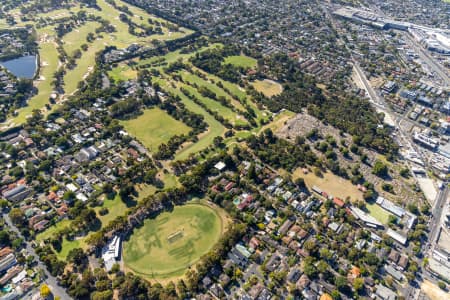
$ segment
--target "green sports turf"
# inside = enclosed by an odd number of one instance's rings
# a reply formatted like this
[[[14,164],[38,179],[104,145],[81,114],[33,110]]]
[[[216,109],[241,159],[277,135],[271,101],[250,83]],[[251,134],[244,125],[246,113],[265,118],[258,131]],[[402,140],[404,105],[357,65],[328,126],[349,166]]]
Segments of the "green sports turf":
[[[134,272],[150,279],[162,279],[180,276],[203,255],[208,252],[219,239],[221,234],[222,228],[221,219],[217,212],[208,206],[201,204],[187,204],[182,206],[177,206],[170,212],[165,212],[161,214],[154,219],[149,219],[145,220],[143,226],[135,230],[128,240],[123,243],[123,255],[125,266]],[[169,239],[172,235],[173,239]]]

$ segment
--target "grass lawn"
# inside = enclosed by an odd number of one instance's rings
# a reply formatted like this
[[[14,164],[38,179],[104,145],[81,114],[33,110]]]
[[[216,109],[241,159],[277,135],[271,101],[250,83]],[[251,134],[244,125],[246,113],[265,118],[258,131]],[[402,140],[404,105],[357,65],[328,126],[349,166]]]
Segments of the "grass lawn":
[[[176,61],[181,58],[184,62],[185,61],[192,57],[198,52],[207,51],[205,50],[212,49],[218,47],[222,47],[222,44],[215,43],[205,47],[203,47],[197,51],[193,52],[185,53],[181,53],[181,49],[175,51],[169,52],[166,54],[162,56],[156,56],[149,58],[140,60],[137,62],[138,66],[146,65],[148,64],[152,64],[162,59],[164,60],[165,64],[166,65],[167,65]],[[161,72],[162,68],[160,67],[156,69],[159,69]]]
[[[95,36],[95,29],[101,26],[98,22],[87,22],[83,25],[74,29],[63,37],[64,49],[69,56],[72,56],[75,50],[79,49],[83,52],[80,48],[81,45],[85,43],[88,45],[91,44],[87,42],[86,38],[89,33],[93,33]]]
[[[163,35],[153,35],[146,37],[138,37],[131,35],[128,31],[128,25],[119,20],[119,16],[121,12],[115,9],[104,0],[98,0],[97,3],[101,9],[85,8],[86,12],[110,21],[112,26],[116,27],[116,32],[109,34],[101,33],[102,37],[89,44],[89,50],[84,52],[81,58],[77,60],[77,66],[72,70],[68,70],[64,78],[65,85],[64,87],[66,95],[73,93],[76,89],[78,84],[95,64],[95,53],[103,49],[107,46],[115,46],[119,48],[123,48],[135,43],[148,45],[151,40],[169,40],[178,39],[193,32],[189,29],[181,28],[180,32],[171,32],[164,26],[167,22],[148,13],[141,9],[131,5],[127,5],[130,10],[134,13],[133,20],[138,23],[145,23],[149,19],[153,19],[162,23]],[[56,45],[48,39],[46,42],[41,42],[39,52],[41,57],[41,61],[48,62],[47,66],[42,67],[40,75],[46,78],[38,83],[39,94],[30,99],[28,106],[19,110],[19,115],[10,119],[7,122],[16,125],[24,123],[34,109],[42,109],[46,103],[48,103],[49,96],[53,90],[51,83],[53,79],[53,75],[58,66],[58,54],[56,50]],[[65,42],[64,47],[69,55],[76,49],[86,42],[86,37],[87,33],[95,31],[95,28],[99,26],[99,22],[89,22],[68,33],[63,39]],[[66,17],[80,10],[79,6],[74,6],[69,9],[56,10],[34,16],[37,19],[41,17],[55,19]],[[46,36],[50,37],[55,35],[54,25],[37,29],[40,37]],[[6,26],[4,19],[0,19],[0,26]],[[124,5],[125,3],[119,0],[116,0],[117,5]],[[19,11],[14,10],[14,14],[20,15]],[[35,24],[34,20],[26,23]],[[19,22],[18,26],[23,26],[24,24]]]
[[[318,187],[329,195],[345,199],[349,196],[352,201],[359,200],[363,200],[363,193],[357,189],[358,188],[348,180],[342,178],[330,172],[323,173],[323,177],[317,177],[312,171],[305,175],[301,169],[296,169],[292,175],[292,177],[294,180],[300,177],[303,178],[308,188],[310,189],[314,186]]]
[[[151,151],[155,152],[158,150],[158,146],[169,141],[172,136],[177,135],[186,134],[190,132],[190,127],[179,121],[173,118],[164,111],[158,108],[146,109],[143,114],[134,119],[123,121],[120,122],[131,135],[135,137],[140,141]]]
[[[59,252],[55,251],[56,255],[59,260],[66,260],[68,254],[71,250],[79,247],[84,248],[87,246],[84,241],[84,238],[74,240],[70,241],[64,238],[61,245],[61,251]],[[43,232],[38,234],[36,237],[36,242],[41,242],[51,237],[61,230],[66,227],[70,227],[71,223],[71,220],[65,219],[48,228]]]
[[[295,116],[295,113],[287,110],[284,110],[276,115],[272,121],[258,130],[259,132],[263,132],[266,129],[270,129],[274,132],[278,131],[278,130],[284,126],[286,122],[294,116]]]
[[[366,203],[366,208],[369,214],[380,222],[386,225],[388,224],[389,217],[391,214],[379,206],[378,204],[374,203]]]
[[[36,240],[41,241],[49,238],[59,231],[66,227],[70,226],[71,221],[67,219],[65,219],[49,227],[44,231],[38,234],[37,233]]]
[[[195,70],[197,70],[205,74],[209,79],[215,81],[216,85],[220,82],[227,91],[231,97],[235,99],[240,101],[247,100],[247,102],[252,108],[255,112],[258,120],[266,119],[267,117],[263,113],[252,100],[251,98],[247,96],[245,89],[241,87],[237,84],[224,80],[212,74],[207,73],[195,67],[192,68]],[[244,109],[244,108],[240,103],[236,104],[237,100],[232,103],[237,105],[236,107]]]
[[[198,203],[189,203],[182,206],[175,206],[172,212],[165,212],[152,219],[145,220],[143,226],[135,230],[128,240],[123,242],[123,257],[126,268],[149,279],[164,279],[182,276],[187,269],[198,261],[202,255],[206,254],[219,239],[224,229],[223,221],[219,213],[207,205]]]
[[[267,97],[272,97],[272,96],[280,94],[283,90],[281,85],[278,83],[274,81],[266,79],[262,80],[255,80],[252,84],[257,91],[262,93]]]
[[[123,215],[126,210],[128,209],[126,205],[122,200],[118,193],[117,193],[114,198],[110,200],[105,197],[105,199],[103,202],[102,206],[95,207],[94,209],[97,213],[97,215],[100,220],[102,224],[102,226],[107,224],[114,219],[119,216]],[[105,215],[101,216],[99,212],[101,208],[107,208],[109,212]]]
[[[97,212],[97,216],[100,220],[103,226],[108,224],[117,217],[126,215],[130,208],[122,200],[120,196],[116,194],[115,198],[111,200],[105,199],[102,205],[93,209]],[[59,260],[66,260],[68,254],[72,249],[79,248],[87,249],[87,245],[85,241],[88,235],[70,241],[64,238],[62,242],[61,251],[55,251],[56,254]],[[70,227],[72,221],[68,219],[65,219],[48,228],[43,232],[38,234],[36,237],[36,242],[41,242],[49,238],[59,231],[66,227]],[[138,202],[157,191],[156,187],[149,185],[142,184],[135,187],[139,195],[133,200]],[[170,174],[167,174],[167,183],[165,187],[170,187],[177,183],[176,178],[170,178]],[[103,207],[108,208],[108,214],[101,216],[98,212]],[[163,179],[165,183],[166,176]]]
[[[118,64],[120,65],[108,72],[108,75],[116,82],[121,80],[124,81],[137,78],[137,71],[132,69],[131,68],[131,67],[125,64]]]
[[[246,56],[242,55],[238,55],[240,56],[229,56],[225,58],[224,63],[225,64],[230,64],[246,68],[255,68],[257,65],[257,60],[251,57]]]

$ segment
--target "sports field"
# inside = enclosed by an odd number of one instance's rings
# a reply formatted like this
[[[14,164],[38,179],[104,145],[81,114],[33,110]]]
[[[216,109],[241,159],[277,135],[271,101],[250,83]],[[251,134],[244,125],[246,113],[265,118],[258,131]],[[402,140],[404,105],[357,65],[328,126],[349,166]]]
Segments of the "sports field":
[[[131,135],[135,137],[140,141],[151,151],[157,151],[160,144],[168,142],[171,137],[175,135],[188,134],[191,128],[179,121],[173,118],[164,111],[158,108],[153,108],[151,109],[145,110],[143,114],[134,119],[123,121],[120,122]]]
[[[366,203],[365,207],[370,215],[375,218],[380,222],[386,225],[387,225],[389,221],[389,217],[391,214],[375,203]]]
[[[282,91],[282,86],[278,83],[271,80],[266,79],[264,80],[257,80],[253,82],[253,85],[255,89],[259,92],[263,93],[266,97],[271,97],[280,94]]]
[[[126,269],[134,272],[150,280],[167,279],[182,276],[187,269],[198,261],[200,257],[209,251],[219,239],[224,229],[225,223],[219,211],[209,205],[198,202],[175,207],[172,212],[165,212],[153,219],[147,219],[141,227],[135,230],[128,240],[123,243],[123,258]]]

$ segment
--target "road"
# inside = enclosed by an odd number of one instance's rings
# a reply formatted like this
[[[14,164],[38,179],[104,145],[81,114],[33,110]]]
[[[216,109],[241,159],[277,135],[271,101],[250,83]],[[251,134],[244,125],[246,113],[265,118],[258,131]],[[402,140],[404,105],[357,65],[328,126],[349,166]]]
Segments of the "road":
[[[433,251],[437,243],[436,239],[440,228],[442,224],[442,215],[448,198],[449,190],[447,185],[445,185],[444,189],[439,192],[432,211],[432,218],[429,226],[430,230],[429,237],[429,243],[431,244],[430,251],[431,252]]]
[[[403,35],[409,40],[409,45],[414,49],[419,56],[421,60],[425,62],[444,82],[444,88],[449,88],[450,86],[450,78],[448,74],[448,71],[443,68],[440,64],[436,62],[434,58],[430,56],[430,54],[423,48],[421,44],[414,40],[414,38],[409,34],[405,34],[407,35]]]
[[[352,59],[356,72],[362,83],[366,92],[370,99],[371,104],[375,107],[380,109],[390,116],[394,123],[396,128],[398,129],[399,137],[402,141],[402,145],[408,145],[410,149],[414,149],[421,156],[422,160],[427,167],[428,162],[416,148],[408,134],[404,133],[399,125],[406,116],[399,116],[391,110],[384,100],[374,89],[367,79],[356,60],[352,55]],[[433,216],[430,226],[429,243],[433,243],[433,248],[435,239],[440,227],[441,216],[443,209],[442,207],[448,195],[448,190],[447,186],[444,190],[440,191],[435,202],[435,205],[432,210]],[[418,299],[420,295],[420,289],[417,288],[408,283],[401,289],[403,294],[406,299]],[[406,162],[411,170],[412,165],[407,161],[406,161]],[[427,277],[428,274],[423,274]],[[425,247],[426,250],[427,245]]]
[[[7,213],[3,213],[3,218],[10,229],[23,239],[26,246],[25,249],[28,254],[34,257],[34,258],[37,263],[37,267],[43,270],[46,276],[45,283],[49,286],[54,296],[59,296],[63,300],[67,300],[72,299],[66,292],[64,288],[60,287],[57,282],[57,279],[49,273],[46,267],[39,259],[39,257],[31,246],[30,242],[27,242],[20,232],[18,228],[13,224]]]

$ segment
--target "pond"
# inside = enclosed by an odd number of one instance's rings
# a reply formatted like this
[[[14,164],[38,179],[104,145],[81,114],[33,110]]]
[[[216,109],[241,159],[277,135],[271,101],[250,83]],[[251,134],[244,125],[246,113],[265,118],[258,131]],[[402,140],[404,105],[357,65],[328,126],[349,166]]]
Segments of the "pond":
[[[9,60],[0,63],[0,64],[7,69],[14,75],[19,78],[33,79],[37,67],[36,62],[36,55],[29,55]]]

